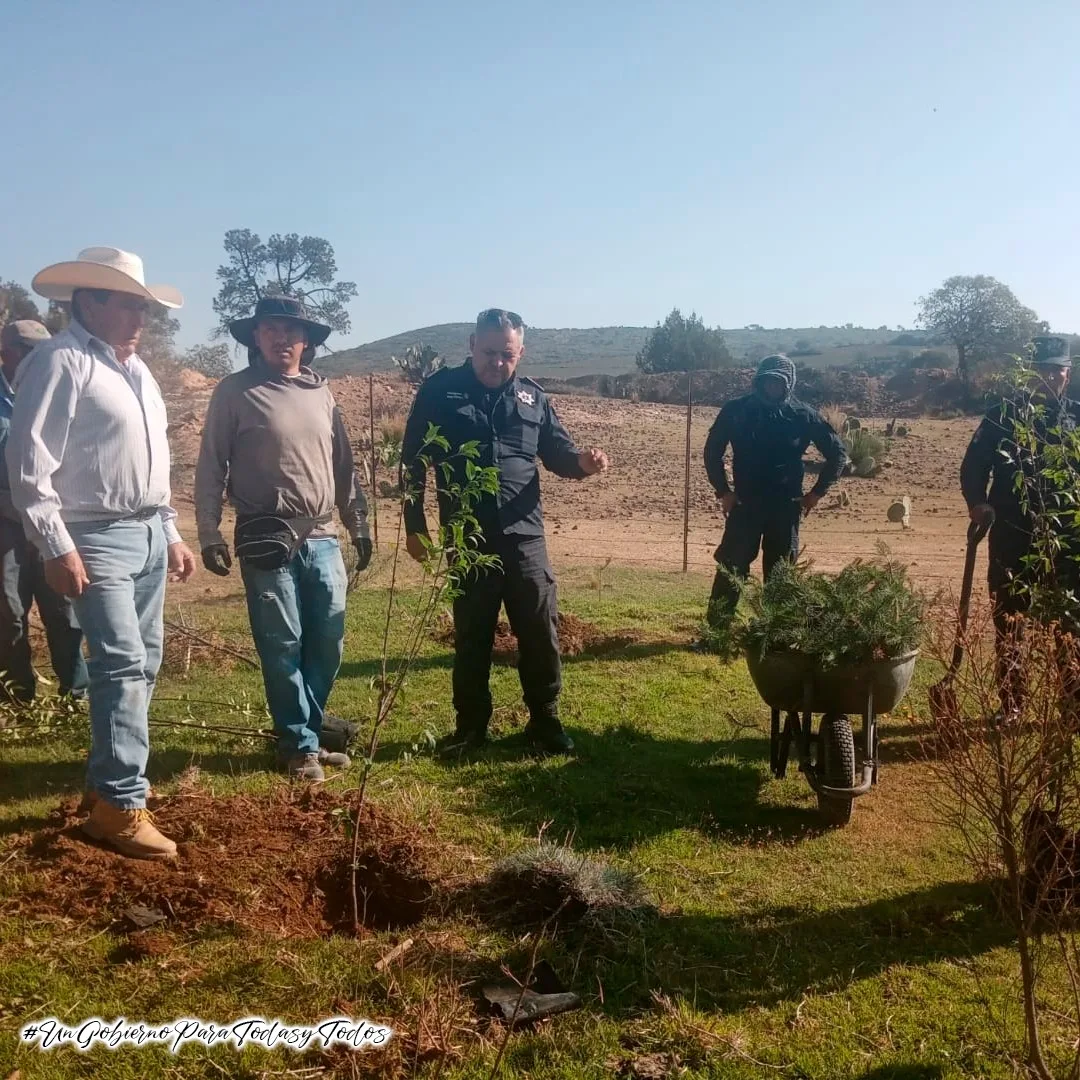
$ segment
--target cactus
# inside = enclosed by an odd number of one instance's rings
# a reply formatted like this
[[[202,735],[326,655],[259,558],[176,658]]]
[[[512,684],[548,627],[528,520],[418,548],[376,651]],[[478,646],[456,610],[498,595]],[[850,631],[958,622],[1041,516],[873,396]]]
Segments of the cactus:
[[[444,361],[441,355],[432,347],[422,343],[407,347],[403,357],[394,356],[390,358],[400,369],[408,382],[414,385],[418,385],[444,366]]]

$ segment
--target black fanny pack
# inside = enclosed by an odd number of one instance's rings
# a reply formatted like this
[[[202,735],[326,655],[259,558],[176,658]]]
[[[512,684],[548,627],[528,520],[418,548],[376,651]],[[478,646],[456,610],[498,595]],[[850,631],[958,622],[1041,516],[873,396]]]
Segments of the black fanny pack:
[[[235,553],[242,563],[261,570],[276,570],[282,568],[293,558],[312,531],[331,520],[331,515],[327,514],[317,518],[299,518],[287,519],[274,515],[258,515],[237,520],[234,539]]]

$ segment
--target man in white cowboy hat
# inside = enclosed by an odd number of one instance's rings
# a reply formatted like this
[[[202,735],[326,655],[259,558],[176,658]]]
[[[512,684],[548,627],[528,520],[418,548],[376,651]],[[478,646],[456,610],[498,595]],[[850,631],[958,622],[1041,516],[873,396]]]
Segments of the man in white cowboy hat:
[[[82,635],[69,598],[54,591],[45,580],[43,556],[27,538],[12,500],[6,469],[0,467],[0,678],[7,695],[17,702],[29,702],[35,698],[37,680],[32,663],[29,633],[29,613],[36,599],[60,693],[79,698],[85,697],[88,677],[82,650]],[[36,320],[16,320],[5,325],[0,333],[0,460],[7,445],[14,399],[11,385],[23,360],[51,334],[45,326]]]
[[[309,368],[315,349],[326,340],[331,328],[312,320],[299,300],[275,295],[260,299],[252,316],[231,322],[230,333],[248,349],[249,367],[224,378],[213,393],[206,416],[195,482],[196,516],[203,563],[213,574],[228,575],[232,559],[220,530],[224,491],[237,512],[235,546],[246,591],[251,630],[260,657],[269,710],[278,736],[278,754],[283,769],[294,779],[322,781],[324,764],[348,767],[349,757],[319,748],[325,707],[342,659],[347,577],[331,517],[335,505],[357,552],[357,568],[365,569],[372,555],[363,491],[356,477],[348,435],[327,381]]]
[[[89,647],[89,699],[92,739],[88,768],[86,833],[135,858],[168,859],[176,855],[175,843],[158,832],[147,809],[148,705],[161,659],[165,577],[185,582],[194,571],[194,557],[180,538],[170,500],[170,464],[165,407],[155,380],[136,352],[149,304],[180,308],[182,295],[170,286],[146,286],[140,258],[115,248],[97,247],[83,250],[75,260],[52,265],[37,273],[31,287],[44,298],[71,303],[71,325],[35,350],[18,369],[7,461],[12,497],[28,535],[45,558],[45,579],[54,590],[71,598]]]

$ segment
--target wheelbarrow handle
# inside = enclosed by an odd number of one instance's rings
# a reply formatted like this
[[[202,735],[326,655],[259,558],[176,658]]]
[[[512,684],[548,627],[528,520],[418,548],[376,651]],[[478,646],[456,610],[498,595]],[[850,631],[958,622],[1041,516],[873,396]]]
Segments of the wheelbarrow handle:
[[[995,515],[992,510],[984,520],[977,522],[973,521],[968,525],[965,561],[959,607],[957,632],[950,669],[950,673],[955,673],[959,668],[963,658],[963,644],[969,616],[976,558],[978,545],[984,539],[993,523]]]

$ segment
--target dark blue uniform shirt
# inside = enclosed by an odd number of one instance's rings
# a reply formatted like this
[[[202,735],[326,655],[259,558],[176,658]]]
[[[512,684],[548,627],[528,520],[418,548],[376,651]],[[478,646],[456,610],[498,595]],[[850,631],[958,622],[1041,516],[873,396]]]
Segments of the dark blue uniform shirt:
[[[475,513],[486,540],[493,541],[502,536],[531,537],[544,535],[538,461],[559,476],[578,480],[585,476],[578,460],[579,451],[538,383],[515,375],[500,388],[490,390],[478,381],[468,360],[461,366],[439,370],[419,387],[405,430],[402,455],[404,481],[417,497],[404,508],[407,533],[426,532],[423,503],[427,469],[419,456],[430,423],[450,444],[449,455],[429,446],[423,453],[435,466],[444,459],[452,464],[454,485],[466,483],[464,458],[453,456],[464,442],[477,441],[481,453],[475,464],[499,468],[499,494],[483,498]],[[455,511],[439,477],[438,486],[440,520],[445,524]]]

